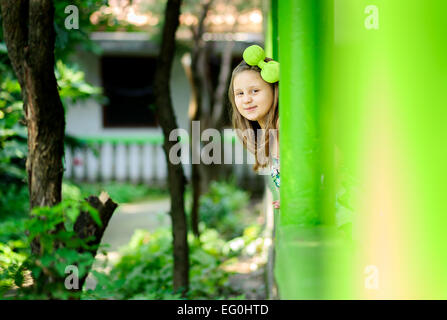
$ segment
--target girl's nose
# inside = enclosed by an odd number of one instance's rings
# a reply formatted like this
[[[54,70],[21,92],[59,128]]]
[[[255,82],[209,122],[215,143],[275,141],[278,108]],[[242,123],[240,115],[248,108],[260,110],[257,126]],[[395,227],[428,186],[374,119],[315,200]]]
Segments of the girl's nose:
[[[244,103],[248,103],[251,102],[252,98],[251,96],[247,95],[245,95],[244,99]]]

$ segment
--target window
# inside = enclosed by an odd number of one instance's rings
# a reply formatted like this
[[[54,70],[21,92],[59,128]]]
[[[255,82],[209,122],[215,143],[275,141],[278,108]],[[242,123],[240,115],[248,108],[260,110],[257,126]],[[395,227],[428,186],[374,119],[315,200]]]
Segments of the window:
[[[107,104],[103,106],[103,126],[108,128],[115,127],[156,127],[158,124],[156,117],[154,106],[154,96],[153,81],[156,64],[156,58],[150,57],[128,57],[104,56],[101,60],[101,74],[104,93],[108,100]]]

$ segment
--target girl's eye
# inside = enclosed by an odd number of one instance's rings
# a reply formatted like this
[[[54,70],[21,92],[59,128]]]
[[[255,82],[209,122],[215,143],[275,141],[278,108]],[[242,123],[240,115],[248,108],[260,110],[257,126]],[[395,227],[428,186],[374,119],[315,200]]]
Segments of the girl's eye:
[[[253,92],[255,93],[259,91],[258,89],[254,89]]]
[[[239,96],[242,95],[242,92],[240,92],[236,94]]]

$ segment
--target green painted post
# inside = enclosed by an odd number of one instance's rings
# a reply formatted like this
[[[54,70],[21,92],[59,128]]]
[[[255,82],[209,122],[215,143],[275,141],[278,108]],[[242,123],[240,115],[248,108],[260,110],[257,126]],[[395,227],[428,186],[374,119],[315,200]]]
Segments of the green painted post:
[[[281,132],[280,136],[281,158],[281,226],[304,226],[315,225],[318,221],[317,205],[319,182],[319,168],[318,163],[319,157],[317,130],[316,62],[315,47],[317,32],[316,28],[317,10],[316,1],[300,0],[278,1],[278,13],[282,18],[278,20],[279,38],[279,57],[281,65],[280,90],[280,124]]]
[[[315,247],[319,245],[320,237],[314,226],[319,223],[318,210],[319,186],[320,177],[318,140],[317,133],[317,82],[316,75],[317,65],[316,48],[318,9],[315,1],[302,0],[278,1],[278,15],[282,19],[277,19],[279,36],[279,59],[281,64],[280,87],[280,119],[281,205],[279,223],[277,227],[275,270],[280,299],[313,299],[320,298],[323,284],[320,277],[321,252]]]
[[[329,57],[324,55],[325,43],[333,41],[331,37],[326,40],[327,31],[332,29],[331,20],[332,8],[326,1],[291,0],[278,2],[278,16],[282,18],[277,20],[279,39],[278,52],[281,65],[280,86],[280,105],[281,207],[276,242],[275,274],[281,299],[320,299],[345,297],[345,294],[335,295],[327,288],[331,285],[339,285],[346,276],[346,269],[327,269],[327,263],[331,261],[340,261],[339,257],[346,254],[344,244],[339,238],[335,225],[335,200],[333,170],[332,106],[322,104],[324,78],[324,64]]]

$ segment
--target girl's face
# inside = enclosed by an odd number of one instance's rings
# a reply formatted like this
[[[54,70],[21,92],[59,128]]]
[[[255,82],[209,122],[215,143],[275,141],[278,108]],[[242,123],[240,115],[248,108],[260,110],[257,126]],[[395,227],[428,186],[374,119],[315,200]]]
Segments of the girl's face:
[[[273,96],[274,96],[272,87],[262,79],[259,72],[252,70],[248,70],[238,73],[233,80],[233,86],[235,102],[237,108],[241,115],[251,121],[257,121],[261,123],[273,104]]]

